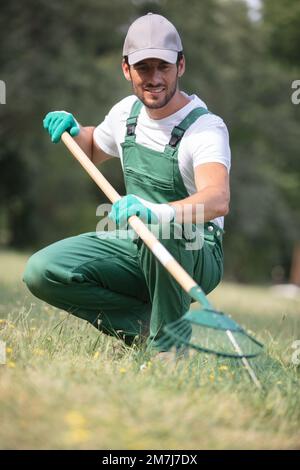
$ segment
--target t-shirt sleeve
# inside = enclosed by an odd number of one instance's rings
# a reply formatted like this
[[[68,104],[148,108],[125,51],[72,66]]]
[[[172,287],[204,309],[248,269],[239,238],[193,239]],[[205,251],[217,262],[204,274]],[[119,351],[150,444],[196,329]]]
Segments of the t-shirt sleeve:
[[[210,125],[206,126],[198,132],[193,132],[190,138],[190,151],[192,155],[194,168],[202,164],[216,162],[224,164],[229,172],[231,165],[231,154],[228,131],[226,126],[222,119],[216,117],[212,121]]]
[[[94,130],[93,137],[95,143],[106,153],[111,156],[119,157],[118,147],[115,140],[113,131],[111,111],[106,116],[103,122],[98,125]]]

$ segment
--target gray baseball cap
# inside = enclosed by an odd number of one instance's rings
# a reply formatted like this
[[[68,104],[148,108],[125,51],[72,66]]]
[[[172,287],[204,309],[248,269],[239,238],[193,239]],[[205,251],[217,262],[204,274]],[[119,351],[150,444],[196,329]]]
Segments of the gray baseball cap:
[[[178,54],[183,49],[180,37],[174,25],[164,17],[158,14],[148,13],[148,14],[139,18],[131,24],[126,36],[123,49],[123,56],[128,56],[128,62],[131,65],[148,58],[157,58],[170,63],[176,63]]]

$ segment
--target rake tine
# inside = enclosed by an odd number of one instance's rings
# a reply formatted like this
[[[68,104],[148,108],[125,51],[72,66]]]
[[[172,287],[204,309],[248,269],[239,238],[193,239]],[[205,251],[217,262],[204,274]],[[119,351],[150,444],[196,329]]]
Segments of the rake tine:
[[[261,383],[259,381],[254,372],[254,371],[246,357],[245,358],[241,349],[234,336],[230,330],[226,330],[226,332],[228,336],[230,341],[235,349],[241,357],[241,360],[244,366],[248,372],[250,377],[258,389],[262,389]]]

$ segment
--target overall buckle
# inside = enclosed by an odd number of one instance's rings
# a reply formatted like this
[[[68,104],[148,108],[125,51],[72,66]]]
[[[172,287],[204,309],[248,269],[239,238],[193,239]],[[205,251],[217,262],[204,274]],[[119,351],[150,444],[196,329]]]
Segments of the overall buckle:
[[[127,124],[127,136],[133,136],[135,133],[136,124]]]
[[[185,130],[181,128],[176,126],[173,130],[171,134],[171,138],[169,142],[169,146],[175,148],[182,138],[185,132]]]

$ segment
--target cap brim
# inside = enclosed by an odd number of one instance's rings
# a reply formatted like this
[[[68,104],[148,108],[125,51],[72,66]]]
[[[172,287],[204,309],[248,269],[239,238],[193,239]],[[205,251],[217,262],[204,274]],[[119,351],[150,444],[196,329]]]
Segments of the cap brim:
[[[136,51],[128,55],[128,61],[129,65],[133,65],[143,60],[153,58],[160,59],[172,64],[174,64],[177,62],[178,52],[176,51],[167,50],[163,49],[144,49],[142,50]]]

